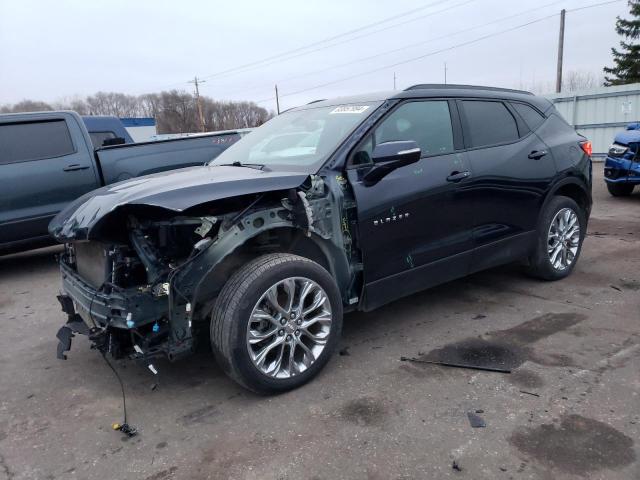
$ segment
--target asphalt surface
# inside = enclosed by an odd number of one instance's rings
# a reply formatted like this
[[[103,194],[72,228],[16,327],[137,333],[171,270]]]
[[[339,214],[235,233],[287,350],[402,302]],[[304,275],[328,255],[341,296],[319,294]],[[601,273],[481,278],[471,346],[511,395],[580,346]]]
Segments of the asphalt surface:
[[[603,186],[600,165],[595,165],[594,210],[582,256],[571,278],[548,284],[525,277],[514,265],[482,273],[401,300],[369,314],[347,315],[341,351],[316,379],[303,388],[275,397],[259,397],[244,390],[225,376],[206,353],[174,364],[159,363],[160,387],[153,391],[151,373],[133,364],[117,366],[126,384],[129,422],[140,429],[139,436],[129,439],[111,429],[111,424],[122,419],[122,405],[117,379],[84,338],[76,338],[67,361],[55,360],[56,331],[66,320],[55,299],[60,284],[51,248],[0,258],[0,479],[343,479],[532,479],[596,478],[611,480],[640,478],[640,193],[625,199],[610,198]],[[429,359],[439,358],[512,368],[512,373],[489,372],[399,361],[401,356]],[[470,421],[486,424],[473,429]]]

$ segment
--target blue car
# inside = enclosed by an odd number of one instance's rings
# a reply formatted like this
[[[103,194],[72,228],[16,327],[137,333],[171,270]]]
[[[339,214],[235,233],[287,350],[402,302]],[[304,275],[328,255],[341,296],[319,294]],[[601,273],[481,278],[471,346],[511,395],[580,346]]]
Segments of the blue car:
[[[640,123],[633,123],[628,125],[626,131],[618,133],[615,138],[614,142],[609,149],[605,164],[604,173],[605,179],[609,192],[614,196],[629,196],[633,191],[634,187],[640,183]]]

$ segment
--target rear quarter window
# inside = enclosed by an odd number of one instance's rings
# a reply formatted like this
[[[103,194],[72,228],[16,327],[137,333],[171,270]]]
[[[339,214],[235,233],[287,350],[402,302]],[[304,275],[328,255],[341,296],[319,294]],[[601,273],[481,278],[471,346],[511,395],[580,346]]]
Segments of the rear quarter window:
[[[75,151],[68,128],[64,120],[7,124],[0,124],[0,164],[6,164],[25,161],[57,157],[74,153]]]
[[[532,107],[526,104],[518,103],[510,103],[516,111],[529,128],[532,131],[536,129],[544,122],[545,118],[542,114]]]
[[[466,121],[465,135],[467,138],[470,147],[480,147],[518,141],[519,135],[516,120],[504,103],[497,101],[463,100],[462,104]]]

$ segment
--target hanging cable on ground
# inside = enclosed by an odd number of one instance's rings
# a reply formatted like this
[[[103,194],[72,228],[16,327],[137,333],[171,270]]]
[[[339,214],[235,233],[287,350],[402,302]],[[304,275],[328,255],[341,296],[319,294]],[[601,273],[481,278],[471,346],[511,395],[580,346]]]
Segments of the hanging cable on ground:
[[[123,423],[118,423],[116,422],[112,424],[112,430],[120,431],[129,437],[135,436],[138,432],[136,427],[129,425],[128,421],[126,403],[126,396],[124,386],[122,379],[117,371],[111,363],[106,357],[106,353],[101,351],[101,354],[106,363],[112,371],[119,382],[122,394],[123,408]]]

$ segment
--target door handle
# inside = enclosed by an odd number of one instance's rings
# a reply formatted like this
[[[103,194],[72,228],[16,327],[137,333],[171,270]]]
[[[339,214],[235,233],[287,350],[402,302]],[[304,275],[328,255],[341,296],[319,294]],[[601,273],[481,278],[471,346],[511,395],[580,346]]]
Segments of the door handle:
[[[464,171],[460,172],[455,171],[457,172],[453,172],[445,179],[449,182],[459,182],[464,179],[469,177],[472,174],[468,171]]]
[[[528,156],[529,159],[533,159],[537,160],[547,155],[547,151],[545,150],[539,150],[541,151],[533,150]]]
[[[79,164],[71,164],[62,169],[66,172],[72,171],[85,170],[89,168],[88,166],[84,166]]]

